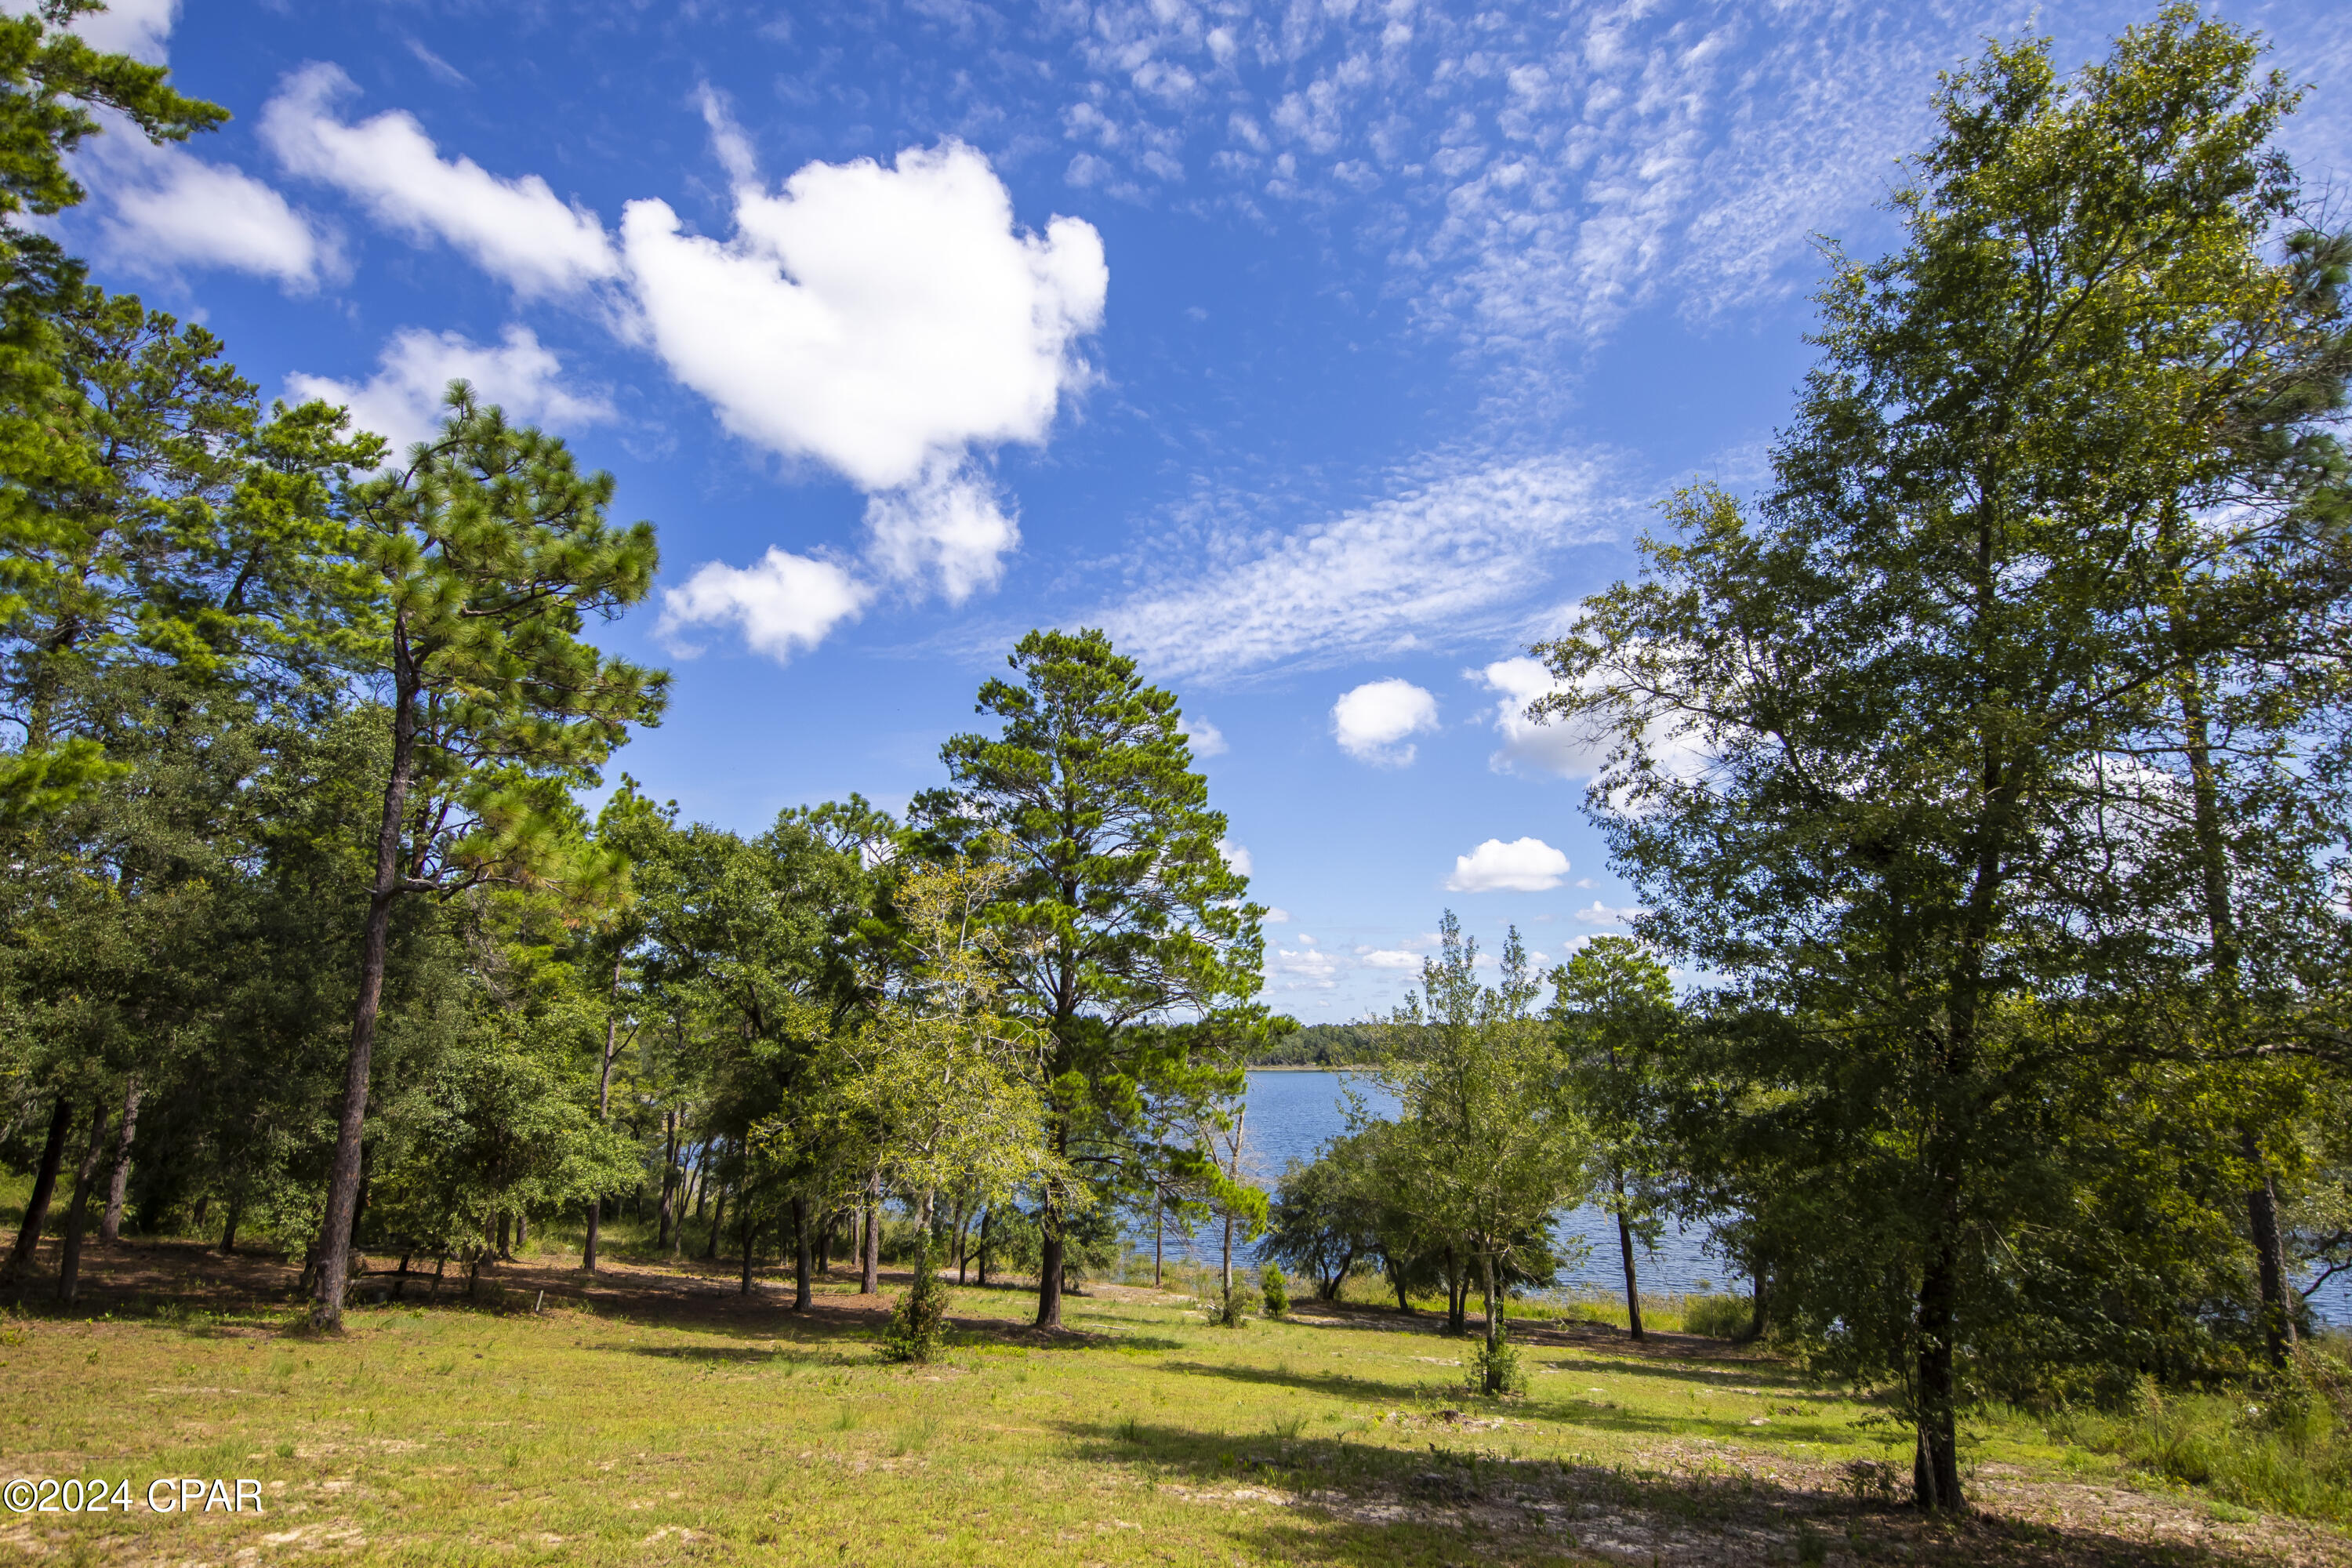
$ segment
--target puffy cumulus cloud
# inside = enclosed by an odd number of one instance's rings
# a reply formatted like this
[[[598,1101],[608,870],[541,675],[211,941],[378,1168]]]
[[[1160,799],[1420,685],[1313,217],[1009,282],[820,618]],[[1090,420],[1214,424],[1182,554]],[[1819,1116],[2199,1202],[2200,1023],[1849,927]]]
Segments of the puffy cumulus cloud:
[[[772,545],[760,562],[740,569],[715,562],[701,565],[678,587],[666,590],[656,634],[676,655],[691,658],[703,650],[691,637],[697,628],[721,626],[734,629],[751,650],[782,662],[797,652],[816,647],[841,622],[857,617],[872,591],[851,572],[834,561],[792,553]]]
[[[1589,721],[1576,719],[1535,721],[1527,713],[1533,701],[1565,688],[1538,659],[1518,657],[1493,663],[1470,674],[1492,691],[1503,694],[1495,708],[1493,723],[1503,743],[1488,759],[1495,771],[1549,773],[1570,778],[1592,778],[1602,771],[1616,742],[1612,736],[1596,732]],[[1709,760],[1700,737],[1690,727],[1677,728],[1670,721],[1652,721],[1644,729],[1643,745],[1654,764],[1668,776],[1690,781],[1703,775]]]
[[[1045,440],[1063,398],[1089,375],[1076,344],[1101,322],[1108,278],[1099,235],[1082,220],[1055,216],[1038,236],[1017,227],[1009,194],[982,154],[959,142],[902,152],[888,166],[871,160],[804,165],[772,195],[751,181],[747,150],[721,137],[722,158],[736,179],[734,236],[723,241],[683,232],[676,213],[658,199],[629,203],[621,220],[622,250],[652,344],[675,376],[707,398],[731,432],[778,455],[820,461],[869,493],[873,565],[891,579],[930,581],[953,598],[991,583],[1018,532],[970,459],[975,448]]]
[[[1194,759],[1206,758],[1224,753],[1229,748],[1220,730],[1206,718],[1194,714],[1183,714],[1179,717],[1178,730],[1186,739]]]
[[[869,563],[887,579],[907,583],[928,581],[951,604],[961,604],[975,592],[994,586],[1003,574],[1003,558],[1018,543],[1018,530],[987,478],[967,464],[929,472],[916,484],[869,498],[866,511]]]
[[[1557,721],[1538,722],[1528,716],[1529,704],[1562,688],[1541,660],[1523,656],[1491,663],[1475,674],[1489,690],[1502,695],[1495,709],[1494,723],[1503,743],[1488,761],[1496,772],[1526,770],[1570,777],[1591,777],[1606,761],[1610,745],[1574,722]]]
[[[1511,891],[1545,891],[1558,886],[1570,869],[1566,854],[1531,836],[1506,843],[1496,838],[1484,841],[1469,854],[1456,858],[1454,869],[1444,884],[1450,890],[1465,892]]]
[[[483,402],[500,405],[514,421],[569,430],[614,419],[615,411],[600,393],[582,389],[566,375],[558,356],[541,345],[529,328],[509,324],[498,345],[478,344],[458,333],[412,329],[396,333],[381,354],[376,373],[362,384],[302,374],[289,375],[287,387],[297,399],[315,398],[348,406],[356,427],[385,436],[396,455],[413,443],[429,438],[440,424],[443,396],[451,379],[467,379]]]
[[[175,275],[184,268],[226,268],[274,279],[291,292],[308,292],[345,271],[340,247],[332,230],[295,208],[278,190],[237,168],[205,162],[178,143],[152,143],[127,117],[101,110],[102,133],[87,143],[75,163],[105,202],[100,241],[109,260],[131,271],[160,279]]]
[[[1286,924],[1290,922],[1292,919],[1290,912],[1278,907],[1267,907],[1262,921],[1266,924]]]
[[[1216,847],[1230,869],[1244,878],[1254,875],[1254,859],[1247,848],[1227,838],[1219,838]],[[1311,937],[1300,940],[1312,942]]]
[[[1550,579],[1565,547],[1613,539],[1633,512],[1633,488],[1618,480],[1611,464],[1597,457],[1557,457],[1491,463],[1433,474],[1399,476],[1400,492],[1328,521],[1273,534],[1251,518],[1212,525],[1200,555],[1169,563],[1147,563],[1147,586],[1099,614],[1120,644],[1168,674],[1229,677],[1284,665],[1317,667],[1520,633],[1520,610]]]
[[[1591,906],[1574,911],[1574,919],[1588,925],[1625,926],[1648,911],[1645,908],[1638,906],[1611,907],[1597,899]]]
[[[1367,967],[1376,968],[1419,971],[1423,962],[1422,955],[1400,949],[1366,949],[1359,954],[1360,962]]]
[[[1343,694],[1333,705],[1330,719],[1333,734],[1343,750],[1357,760],[1377,765],[1403,766],[1412,763],[1417,752],[1408,737],[1438,727],[1437,701],[1430,692],[1402,679],[1392,678],[1360,685]]]
[[[357,89],[348,76],[332,64],[311,63],[289,75],[260,116],[260,137],[287,172],[335,187],[368,210],[377,221],[421,244],[441,239],[527,297],[566,294],[619,277],[620,260],[598,217],[564,202],[536,174],[508,180],[486,171],[468,158],[445,159],[415,118],[392,110],[354,124],[341,120],[334,106]]]

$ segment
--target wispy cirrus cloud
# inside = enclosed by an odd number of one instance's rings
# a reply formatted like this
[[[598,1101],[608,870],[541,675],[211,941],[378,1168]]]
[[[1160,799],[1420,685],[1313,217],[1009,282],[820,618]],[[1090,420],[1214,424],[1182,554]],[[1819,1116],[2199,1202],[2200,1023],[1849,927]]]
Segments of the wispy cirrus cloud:
[[[1100,612],[1113,637],[1162,674],[1230,679],[1279,668],[1310,668],[1412,651],[1442,649],[1509,635],[1557,570],[1562,547],[1616,539],[1635,510],[1636,491],[1600,456],[1569,456],[1493,462],[1406,482],[1394,495],[1288,531],[1213,527],[1190,552],[1170,539],[1154,542],[1156,553],[1177,557],[1142,587]]]

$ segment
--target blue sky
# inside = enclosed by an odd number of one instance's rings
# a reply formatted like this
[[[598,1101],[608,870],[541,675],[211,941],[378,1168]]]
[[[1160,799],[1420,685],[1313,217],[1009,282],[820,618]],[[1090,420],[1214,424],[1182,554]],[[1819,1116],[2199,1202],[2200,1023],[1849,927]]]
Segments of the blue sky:
[[[1106,4],[315,4],[128,0],[89,27],[234,111],[225,130],[165,153],[110,134],[80,160],[93,198],[60,226],[105,283],[211,325],[266,394],[332,396],[395,439],[412,439],[455,374],[618,476],[620,512],[657,522],[666,563],[655,598],[603,635],[610,647],[677,670],[671,716],[619,763],[696,818],[755,830],[782,806],[858,792],[893,809],[938,779],[940,741],[972,722],[971,694],[1030,626],[1102,626],[1181,697],[1269,923],[1268,1000],[1308,1021],[1346,1019],[1395,1002],[1446,906],[1491,947],[1512,921],[1548,955],[1621,924],[1632,900],[1577,812],[1591,757],[1516,716],[1542,686],[1523,651],[1583,595],[1622,574],[1659,497],[1693,479],[1751,484],[1803,368],[1816,233],[1866,251],[1888,233],[1876,204],[1925,131],[1934,74],[2033,21],[2026,5],[1743,5]],[[2315,89],[2287,141],[2312,184],[2341,179],[2352,119],[2352,8],[2309,1],[2221,8],[2272,37],[2274,64]],[[2071,65],[2145,10],[2087,3],[2040,8]]]

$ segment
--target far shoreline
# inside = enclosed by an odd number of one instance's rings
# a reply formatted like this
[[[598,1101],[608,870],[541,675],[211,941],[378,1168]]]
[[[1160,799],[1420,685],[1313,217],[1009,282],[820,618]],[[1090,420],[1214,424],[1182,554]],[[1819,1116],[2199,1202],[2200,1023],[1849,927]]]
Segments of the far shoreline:
[[[1373,1070],[1370,1064],[1271,1064],[1245,1066],[1245,1071],[1254,1072],[1364,1072]]]

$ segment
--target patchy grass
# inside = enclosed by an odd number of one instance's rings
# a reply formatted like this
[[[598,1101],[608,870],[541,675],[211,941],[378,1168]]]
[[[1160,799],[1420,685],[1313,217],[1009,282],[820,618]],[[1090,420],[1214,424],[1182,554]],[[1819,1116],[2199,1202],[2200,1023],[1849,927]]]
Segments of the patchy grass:
[[[1645,1348],[1597,1323],[1516,1324],[1534,1388],[1524,1400],[1484,1401],[1463,1390],[1466,1342],[1373,1307],[1301,1300],[1294,1321],[1211,1329],[1188,1296],[1108,1286],[1066,1302],[1068,1332],[1036,1335],[1018,1291],[955,1289],[949,1357],[928,1369],[882,1363],[873,1345],[891,1295],[859,1299],[847,1279],[826,1280],[813,1312],[796,1316],[772,1274],[743,1298],[729,1264],[620,1265],[593,1279],[536,1258],[503,1270],[504,1311],[454,1298],[356,1310],[341,1336],[312,1336],[285,1298],[283,1265],[145,1242],[99,1252],[89,1315],[43,1317],[35,1293],[0,1347],[0,1476],[152,1478],[191,1476],[258,1480],[267,1513],[0,1515],[0,1538],[65,1563],[268,1562],[294,1548],[365,1563],[975,1564],[1118,1563],[1346,1564],[1885,1562],[2063,1563],[2352,1562],[2336,1531],[2253,1514],[2201,1493],[2135,1490],[2125,1463],[2017,1415],[1978,1424],[1968,1452],[1979,1514],[1954,1524],[1924,1520],[1877,1493],[1908,1455],[1871,1402],[1723,1342],[1664,1333]]]

